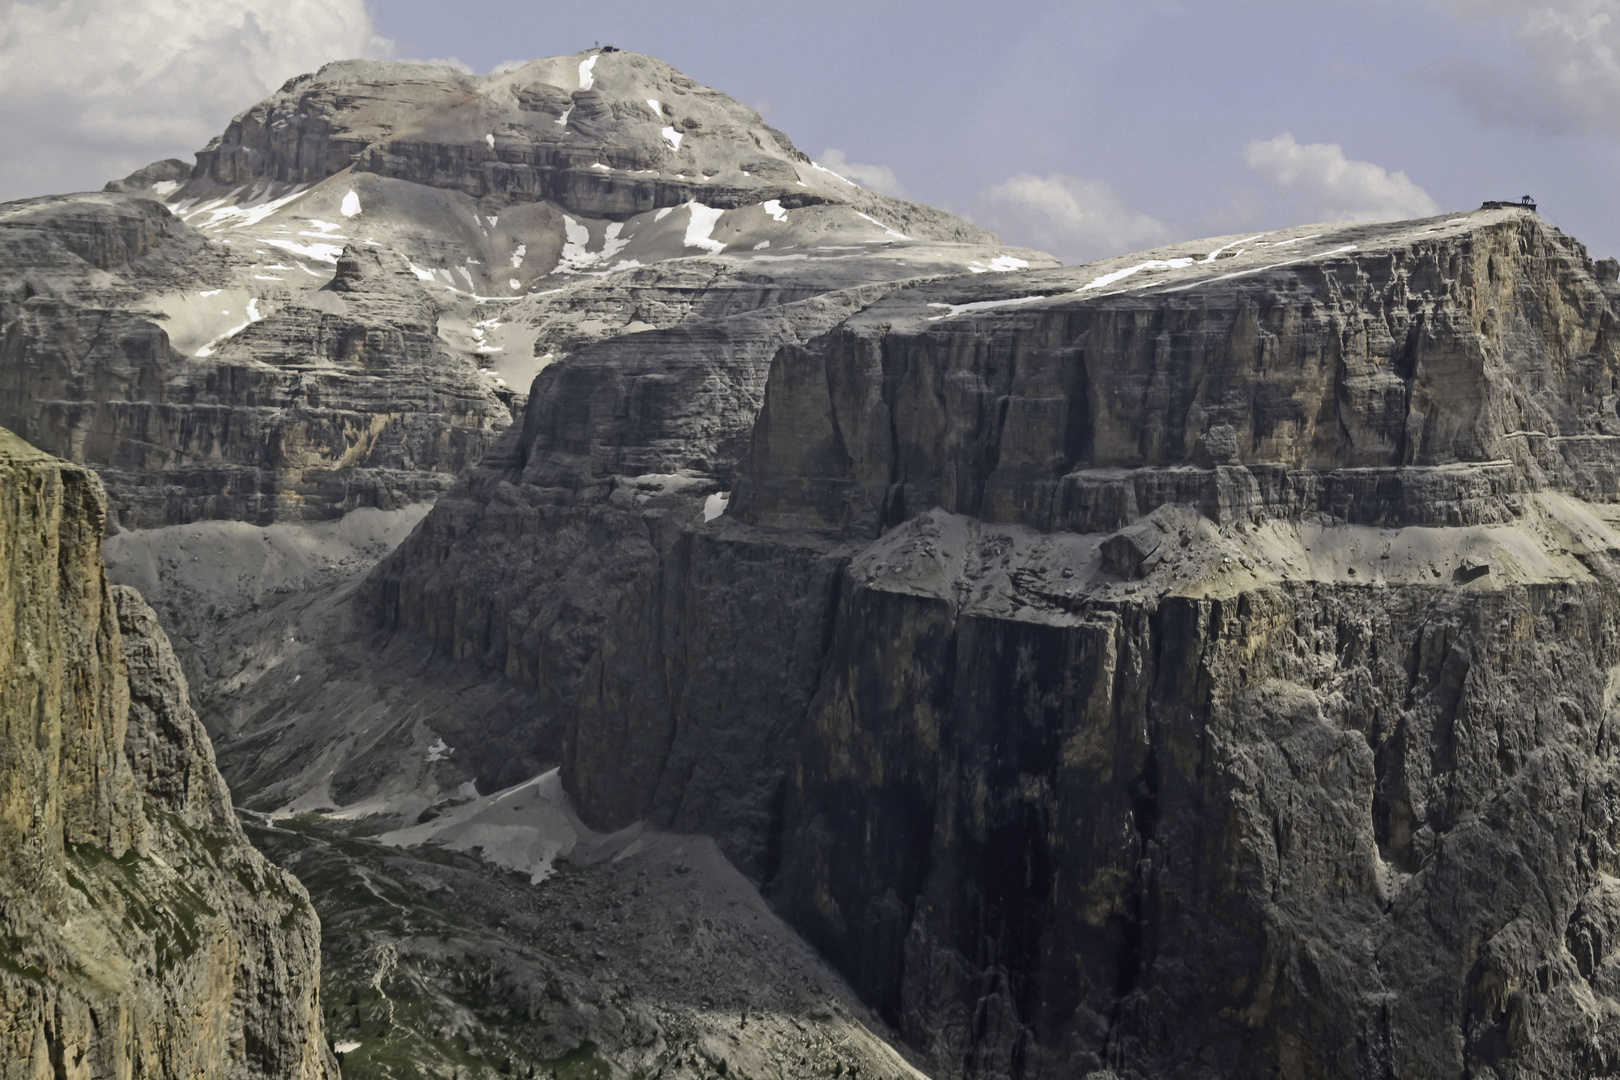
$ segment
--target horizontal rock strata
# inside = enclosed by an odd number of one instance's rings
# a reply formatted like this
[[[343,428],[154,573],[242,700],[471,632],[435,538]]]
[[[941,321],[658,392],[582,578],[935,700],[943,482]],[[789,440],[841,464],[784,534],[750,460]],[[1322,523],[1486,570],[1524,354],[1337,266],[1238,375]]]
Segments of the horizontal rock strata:
[[[750,109],[647,56],[598,49],[481,77],[438,66],[347,60],[297,78],[238,116],[189,169],[159,161],[95,193],[21,201],[0,206],[0,421],[36,445],[100,471],[119,527],[146,529],[213,519],[268,523],[331,520],[359,507],[390,510],[435,498],[484,453],[521,408],[536,375],[549,364],[595,342],[798,302],[870,284],[1055,264],[1048,256],[1013,248],[956,216],[868,191],[814,164]],[[708,345],[718,353],[744,350],[721,337]]]
[[[1387,226],[1300,230],[1156,251],[1091,267],[913,288],[871,303],[815,339],[779,349],[729,495],[621,478],[587,512],[549,492],[599,490],[595,465],[640,453],[644,411],[609,429],[580,425],[589,408],[559,409],[565,370],[538,386],[526,422],[373,576],[377,612],[539,689],[569,730],[564,779],[586,820],[602,828],[641,819],[709,832],[942,1076],[1566,1075],[1606,1070],[1620,1055],[1606,947],[1613,868],[1611,702],[1617,626],[1613,284],[1576,244],[1519,210]],[[503,561],[513,544],[558,555]],[[701,446],[700,423],[674,425]]]

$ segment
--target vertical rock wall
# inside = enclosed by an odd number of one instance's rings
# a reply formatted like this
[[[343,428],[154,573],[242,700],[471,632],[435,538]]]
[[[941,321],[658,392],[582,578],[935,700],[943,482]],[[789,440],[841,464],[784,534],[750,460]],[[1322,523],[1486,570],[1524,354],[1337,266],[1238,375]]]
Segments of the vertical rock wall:
[[[133,590],[107,586],[100,555],[106,501],[91,472],[48,457],[0,429],[0,621],[0,732],[0,1078],[226,1077],[313,1080],[337,1075],[324,1038],[318,997],[319,927],[302,886],[253,851],[239,828],[176,659],[150,610]]]

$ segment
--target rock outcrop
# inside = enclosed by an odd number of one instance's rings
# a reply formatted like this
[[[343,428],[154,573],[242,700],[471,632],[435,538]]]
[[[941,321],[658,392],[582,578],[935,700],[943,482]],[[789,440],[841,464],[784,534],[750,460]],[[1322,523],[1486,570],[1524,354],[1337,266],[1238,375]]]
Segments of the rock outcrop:
[[[106,501],[94,473],[42,454],[0,429],[0,616],[0,710],[5,736],[0,772],[0,1077],[155,1077],[321,1078],[338,1075],[324,1038],[319,1001],[319,926],[302,886],[253,850],[242,833],[174,655],[139,593],[107,584],[100,560]]]
[[[1010,247],[953,215],[872,193],[813,164],[754,112],[647,56],[595,50],[480,77],[442,66],[352,61],[298,78],[236,118],[188,170],[160,161],[93,194],[25,200],[0,209],[0,422],[42,448],[99,470],[121,528],[152,528],[210,519],[269,522],[330,520],[357,508],[393,509],[435,498],[508,427],[537,373],[552,361],[599,340],[749,313],[878,283],[1054,264],[1047,256]],[[730,357],[758,387],[772,347]],[[706,344],[718,359],[733,350],[723,333]]]
[[[1185,244],[1078,268],[1051,268],[946,215],[865,192],[811,163],[755,113],[643,56],[598,49],[480,77],[429,65],[342,63],[297,80],[238,118],[186,176],[161,162],[95,195],[8,205],[1,407],[49,445],[103,470],[125,523],[316,518],[443,497],[366,581],[247,611],[209,644],[203,615],[191,619],[225,767],[258,809],[373,814],[407,855],[338,824],[259,828],[260,839],[316,879],[341,928],[351,1052],[374,1068],[419,1051],[442,1073],[500,1054],[535,1067],[772,1071],[781,1061],[725,1049],[754,1039],[808,1068],[909,1071],[871,1035],[888,1024],[938,1077],[1559,1077],[1620,1071],[1620,421],[1619,272],[1517,205],[1412,223],[1316,226]],[[15,873],[85,882],[150,852],[207,880],[223,856],[163,823],[222,822],[224,797],[178,711],[162,659],[117,661],[145,616],[88,613],[58,647],[86,674],[47,695],[62,716],[59,770],[58,843],[16,824]],[[750,891],[733,877],[711,917],[669,925],[666,910],[692,902],[661,829],[706,834],[877,1013],[870,1026],[836,1018],[801,1042],[792,996],[717,1020],[752,994],[736,963],[804,957],[751,936]],[[68,885],[7,894],[7,918],[43,941],[3,985],[26,994],[74,948],[37,912],[113,893]],[[596,837],[576,876],[531,894],[492,867],[555,869],[559,783]],[[737,956],[695,1001],[628,923],[681,935],[679,965]],[[248,1047],[297,1043],[295,1021],[268,1036],[214,998],[208,1023]],[[209,898],[221,928],[260,910]],[[175,551],[150,564],[187,598]],[[158,930],[131,970],[173,957]],[[147,1052],[175,1062],[203,1052],[173,1039]],[[214,533],[239,565],[255,537]],[[70,541],[62,551],[93,547],[93,512]],[[816,1055],[847,1033],[859,1052]],[[110,725],[130,693],[130,734]],[[201,985],[190,967],[166,991]]]
[[[1382,226],[1313,228],[1160,250],[1085,268],[916,286],[868,304],[816,338],[775,352],[758,419],[725,493],[660,478],[599,480],[656,429],[666,462],[700,423],[593,425],[569,381],[587,377],[575,358],[546,372],[517,428],[372,576],[378,614],[532,686],[568,730],[563,779],[587,822],[605,829],[637,820],[708,832],[941,1076],[1558,1076],[1605,1073],[1620,1059],[1620,992],[1608,946],[1616,875],[1614,690],[1620,611],[1614,282],[1578,245],[1520,209]]]
[[[262,298],[230,281],[241,274],[228,253],[149,200],[102,194],[13,203],[0,212],[0,241],[10,262],[0,318],[6,329],[0,343],[0,420],[44,448],[100,469],[123,527],[142,527],[215,516],[254,521],[328,517],[359,506],[392,507],[434,496],[508,421],[507,408],[474,368],[435,338],[437,310],[403,266],[391,276],[367,248],[352,249],[326,290],[304,297]],[[240,323],[229,340],[218,340],[214,322]],[[177,338],[195,355],[176,350]]]

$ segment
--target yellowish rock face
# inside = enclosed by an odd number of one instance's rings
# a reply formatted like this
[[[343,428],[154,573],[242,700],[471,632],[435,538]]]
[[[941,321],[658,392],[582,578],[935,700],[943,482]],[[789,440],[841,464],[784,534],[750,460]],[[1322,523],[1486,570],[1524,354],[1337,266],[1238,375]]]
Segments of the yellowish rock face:
[[[0,580],[0,719],[5,741],[0,757],[0,920],[5,961],[0,964],[0,1077],[60,1076],[64,1062],[83,1078],[228,1076],[317,1078],[335,1075],[320,1024],[318,922],[301,885],[256,854],[242,834],[169,643],[137,592],[107,585],[100,554],[106,504],[95,474],[45,455],[0,428],[0,548],[7,571]]]

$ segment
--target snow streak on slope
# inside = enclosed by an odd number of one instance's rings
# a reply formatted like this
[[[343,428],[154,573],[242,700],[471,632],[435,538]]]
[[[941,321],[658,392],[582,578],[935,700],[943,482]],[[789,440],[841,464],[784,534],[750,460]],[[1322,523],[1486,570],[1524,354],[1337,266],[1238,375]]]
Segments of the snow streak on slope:
[[[685,246],[698,248],[713,254],[720,254],[725,248],[727,244],[710,239],[713,229],[724,212],[724,208],[714,208],[694,201],[687,204],[691,215],[684,239]]]

